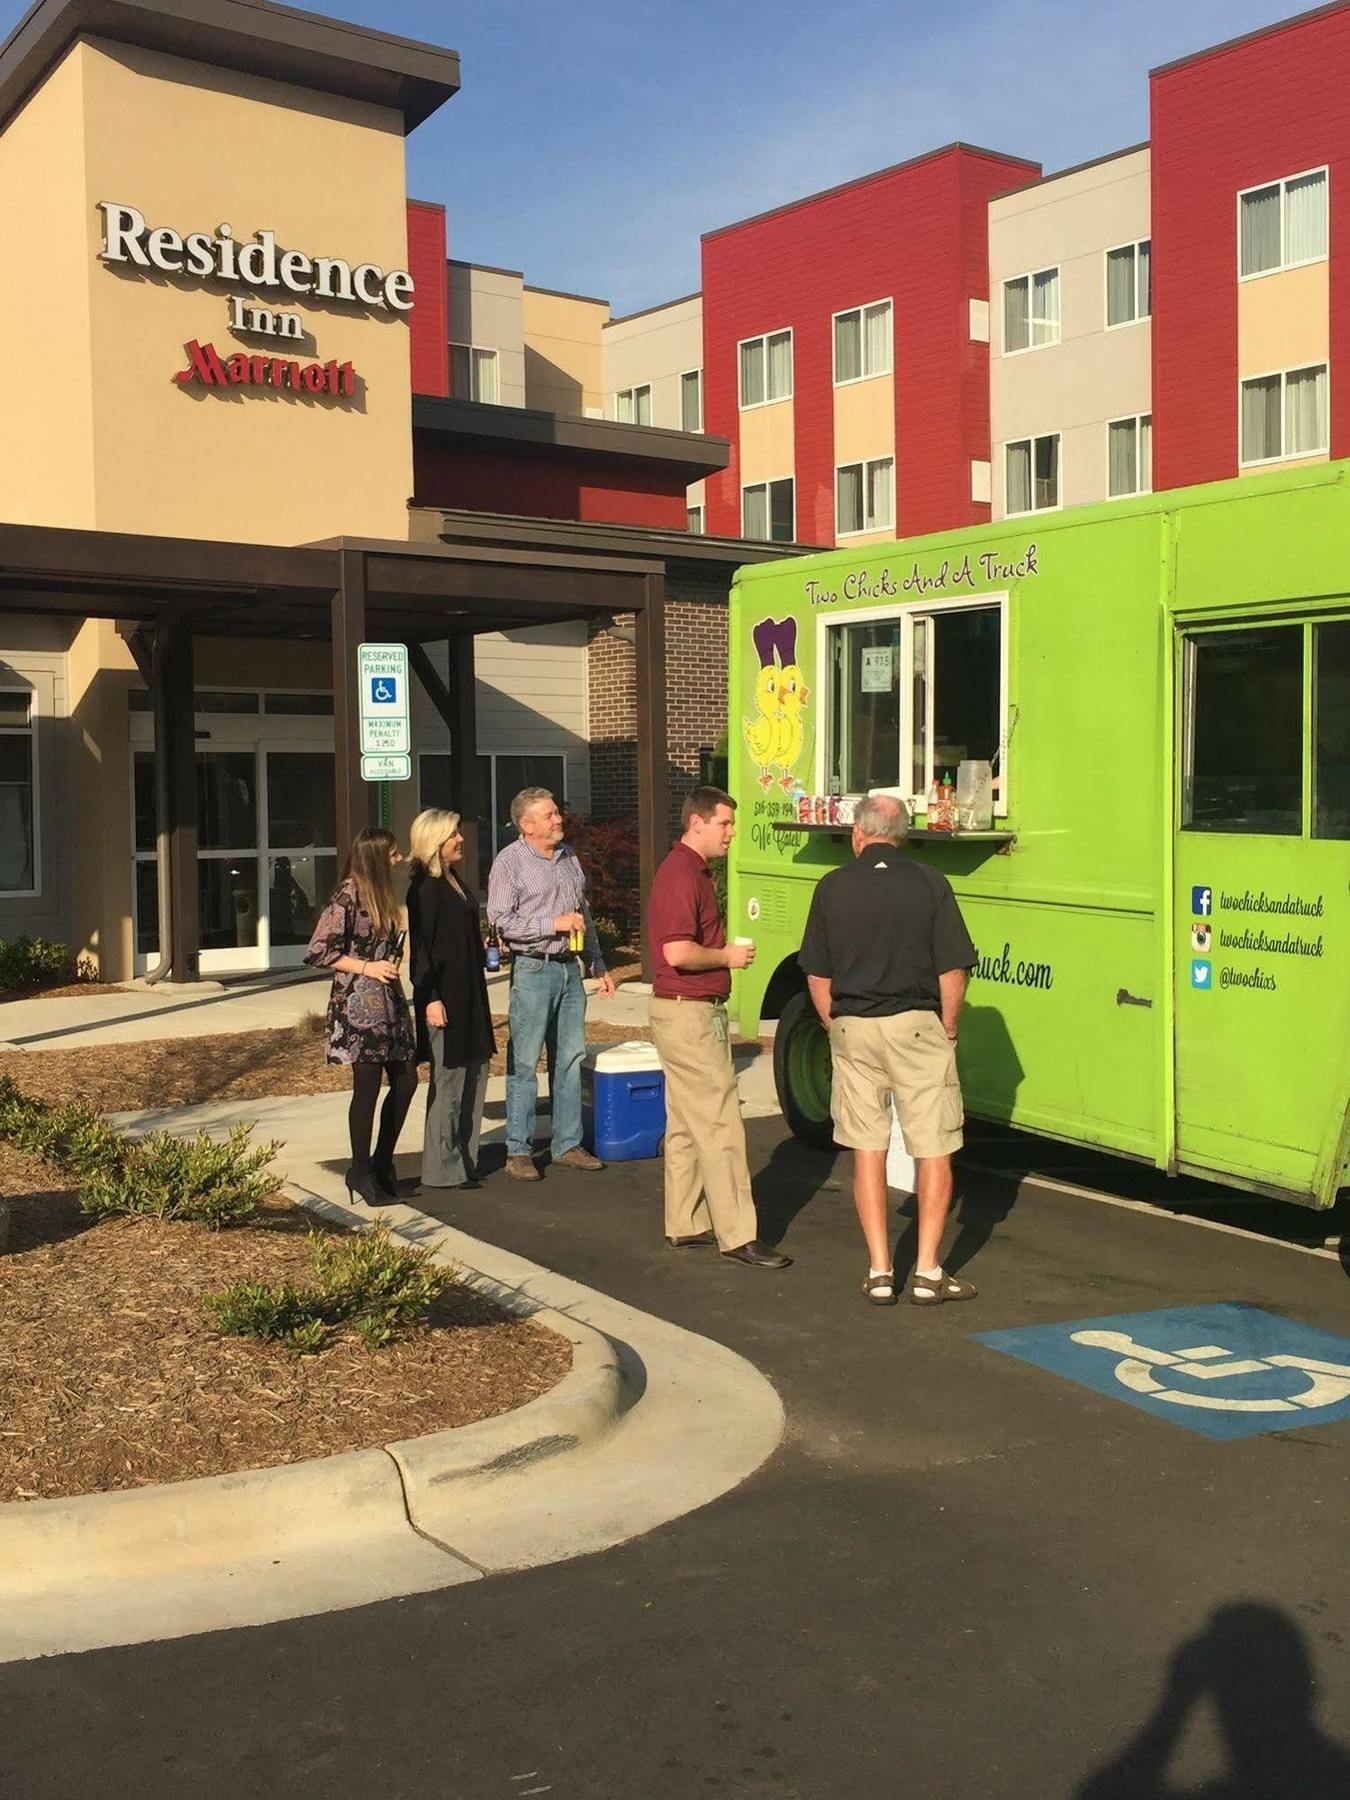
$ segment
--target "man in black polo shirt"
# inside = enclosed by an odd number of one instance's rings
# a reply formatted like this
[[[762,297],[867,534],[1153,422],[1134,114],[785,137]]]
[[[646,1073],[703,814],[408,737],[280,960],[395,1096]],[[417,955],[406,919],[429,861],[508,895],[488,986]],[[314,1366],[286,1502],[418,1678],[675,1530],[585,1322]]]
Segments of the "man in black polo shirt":
[[[873,794],[858,804],[852,836],[854,863],[826,874],[816,887],[799,958],[816,1010],[829,1034],[833,1064],[832,1109],[836,1142],[854,1150],[854,1196],[871,1263],[863,1294],[873,1304],[890,1305],[896,1298],[887,1216],[886,1159],[890,1136],[892,1099],[910,1153],[918,1164],[918,1256],[907,1291],[912,1303],[928,1305],[975,1297],[976,1288],[943,1272],[939,1253],[952,1195],[951,1155],[962,1144],[963,1109],[955,1053],[959,1015],[976,954],[948,881],[935,870],[906,858],[900,848],[908,829],[908,810],[898,798]]]

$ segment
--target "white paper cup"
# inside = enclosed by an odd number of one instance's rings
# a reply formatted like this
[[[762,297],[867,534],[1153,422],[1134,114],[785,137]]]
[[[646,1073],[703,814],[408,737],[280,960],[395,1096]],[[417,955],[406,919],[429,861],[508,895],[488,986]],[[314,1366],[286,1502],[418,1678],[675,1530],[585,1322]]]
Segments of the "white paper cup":
[[[739,936],[733,939],[733,945],[740,946],[755,947],[755,941],[752,937],[744,936]]]

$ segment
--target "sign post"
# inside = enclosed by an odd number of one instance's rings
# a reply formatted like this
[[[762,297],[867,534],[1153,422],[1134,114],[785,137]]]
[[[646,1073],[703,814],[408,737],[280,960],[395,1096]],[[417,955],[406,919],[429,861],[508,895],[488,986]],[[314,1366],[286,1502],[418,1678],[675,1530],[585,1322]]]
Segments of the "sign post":
[[[358,646],[358,676],[361,767],[362,780],[383,783],[406,780],[412,777],[409,696],[409,659],[406,645],[365,643]]]

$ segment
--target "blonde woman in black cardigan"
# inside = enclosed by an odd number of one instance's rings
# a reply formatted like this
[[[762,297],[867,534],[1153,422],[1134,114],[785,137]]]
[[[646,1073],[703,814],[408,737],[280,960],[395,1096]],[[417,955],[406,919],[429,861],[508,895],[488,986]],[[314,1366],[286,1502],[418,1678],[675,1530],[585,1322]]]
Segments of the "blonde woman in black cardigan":
[[[484,972],[485,962],[477,896],[467,889],[460,876],[463,842],[458,813],[428,808],[417,816],[411,828],[412,878],[407,897],[418,1060],[430,1062],[422,1176],[423,1187],[459,1188],[476,1186],[478,1144],[489,1063],[495,1047]]]

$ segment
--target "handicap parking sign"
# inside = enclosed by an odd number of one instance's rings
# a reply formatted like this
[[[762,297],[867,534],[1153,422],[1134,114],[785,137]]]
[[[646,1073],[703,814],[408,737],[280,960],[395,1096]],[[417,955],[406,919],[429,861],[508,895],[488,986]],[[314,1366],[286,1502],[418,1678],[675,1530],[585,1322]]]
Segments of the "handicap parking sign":
[[[1213,984],[1212,975],[1212,963],[1206,959],[1194,958],[1191,963],[1191,984],[1193,988],[1205,990],[1212,989]]]
[[[1227,1440],[1350,1419],[1350,1340],[1244,1304],[1225,1303],[1097,1318],[978,1334],[975,1341],[1208,1437]]]
[[[396,676],[388,675],[370,677],[370,698],[372,704],[393,706],[398,703],[398,682]]]

